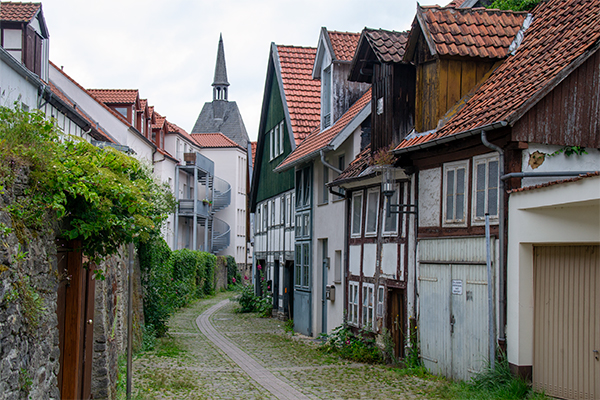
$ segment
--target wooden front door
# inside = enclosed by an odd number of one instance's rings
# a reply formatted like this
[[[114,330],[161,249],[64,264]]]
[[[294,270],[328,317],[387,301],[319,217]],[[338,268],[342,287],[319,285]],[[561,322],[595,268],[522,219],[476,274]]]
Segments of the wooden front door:
[[[400,289],[388,289],[388,307],[387,322],[394,346],[394,354],[396,358],[404,358],[404,346],[406,339],[405,331],[406,332],[405,314],[404,291]]]
[[[91,374],[92,358],[95,281],[92,279],[93,271],[83,268],[83,260],[80,241],[74,241],[68,242],[58,241],[57,261],[58,273],[61,278],[58,289],[57,310],[59,332],[60,368],[58,379],[58,384],[62,399],[90,399],[91,389]]]

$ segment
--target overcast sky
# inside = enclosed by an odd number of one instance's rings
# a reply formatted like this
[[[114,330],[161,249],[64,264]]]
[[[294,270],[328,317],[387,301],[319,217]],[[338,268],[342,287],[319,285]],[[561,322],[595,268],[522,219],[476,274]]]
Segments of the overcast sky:
[[[339,31],[359,32],[365,27],[400,31],[409,29],[415,14],[416,1],[410,0],[365,1],[361,0],[212,0],[148,0],[144,1],[122,0],[85,1],[81,0],[41,0],[50,35],[50,59],[85,88],[124,89],[139,89],[141,98],[146,98],[156,111],[190,132],[204,103],[212,100],[212,87],[219,34],[223,36],[229,84],[229,100],[237,102],[251,140],[256,140],[270,43],[316,47],[321,27]],[[420,5],[437,4],[435,0],[421,0]]]

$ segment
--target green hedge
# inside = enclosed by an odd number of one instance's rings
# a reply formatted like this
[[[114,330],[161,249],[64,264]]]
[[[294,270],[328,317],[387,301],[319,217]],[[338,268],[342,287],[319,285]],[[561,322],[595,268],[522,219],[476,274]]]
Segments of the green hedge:
[[[163,238],[156,238],[150,241],[138,244],[138,252],[142,274],[142,282],[144,293],[144,309],[146,326],[154,330],[159,337],[164,335],[167,331],[167,321],[170,315],[179,308],[188,305],[192,300],[215,293],[215,276],[216,256],[205,252],[186,249],[171,251]]]

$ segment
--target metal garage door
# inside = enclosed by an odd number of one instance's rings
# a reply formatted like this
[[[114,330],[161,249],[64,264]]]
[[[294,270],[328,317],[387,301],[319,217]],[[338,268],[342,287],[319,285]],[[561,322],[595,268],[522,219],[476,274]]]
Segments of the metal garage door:
[[[534,252],[534,350],[533,379],[534,387],[538,390],[544,390],[547,395],[570,399],[600,399],[600,298],[600,246],[536,246]]]
[[[442,375],[454,379],[467,380],[486,366],[489,341],[488,316],[488,294],[485,238],[461,238],[459,239],[435,239],[419,240],[419,293],[420,313],[419,318],[421,353],[424,364],[432,373]]]

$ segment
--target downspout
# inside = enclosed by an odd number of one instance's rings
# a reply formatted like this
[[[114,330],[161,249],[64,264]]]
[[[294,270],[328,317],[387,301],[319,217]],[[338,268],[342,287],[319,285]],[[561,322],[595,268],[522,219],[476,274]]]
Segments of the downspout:
[[[325,153],[323,149],[321,149],[320,152],[320,157],[322,164],[340,175],[343,171],[339,169],[328,163],[325,159]],[[329,189],[329,193],[342,197],[346,198],[346,197],[345,193],[337,192],[334,191],[332,186],[330,186]]]
[[[499,247],[500,251],[499,258],[499,300],[500,306],[499,315],[498,338],[499,345],[503,348],[505,343],[506,303],[505,276],[506,271],[505,260],[505,210],[505,189],[504,180],[499,179],[499,208],[498,212],[499,218]],[[499,153],[499,176],[503,178],[505,168],[504,151],[498,146],[489,142],[486,136],[485,130],[481,130],[481,137],[482,143],[487,147]]]
[[[328,163],[325,159],[325,153],[323,149],[321,149],[320,152],[321,162],[327,167],[331,169],[335,172],[339,174],[343,173],[341,172],[343,171],[339,169]]]

